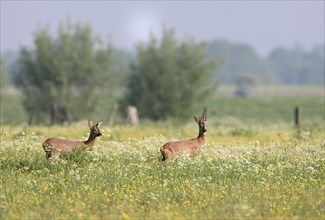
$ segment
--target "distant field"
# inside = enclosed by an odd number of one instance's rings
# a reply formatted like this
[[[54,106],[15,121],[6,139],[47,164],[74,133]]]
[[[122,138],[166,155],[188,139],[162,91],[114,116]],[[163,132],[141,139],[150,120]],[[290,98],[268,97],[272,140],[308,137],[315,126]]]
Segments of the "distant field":
[[[278,123],[287,123],[293,125],[294,123],[294,110],[297,105],[300,109],[300,121],[303,126],[324,126],[325,120],[324,116],[325,110],[325,106],[324,99],[320,98],[269,98],[265,99],[253,98],[248,99],[230,98],[215,98],[208,102],[206,106],[208,106],[210,118],[216,122],[224,120],[229,118],[235,120],[248,123],[258,123],[262,124],[265,123],[269,124]]]
[[[126,126],[108,126],[103,124],[103,135],[95,144],[94,150],[90,152],[76,152],[50,164],[46,160],[41,144],[48,136],[63,137],[71,139],[86,139],[88,135],[87,121],[83,121],[69,126],[56,126],[50,127],[2,126],[0,133],[1,140],[0,155],[0,219],[135,219],[259,219],[263,218],[274,219],[325,219],[325,198],[321,196],[325,189],[325,145],[324,128],[320,126],[301,128],[298,132],[290,123],[272,123],[267,124],[255,123],[248,124],[229,117],[218,120],[212,118],[208,130],[204,151],[198,158],[180,158],[171,164],[161,163],[160,146],[169,140],[176,140],[197,137],[197,127],[194,122],[176,126],[169,123],[144,123],[137,129]]]
[[[252,90],[252,97],[245,99],[235,98],[233,95],[236,87],[228,86],[221,86],[206,104],[209,110],[209,117],[212,122],[217,122],[221,120],[230,119],[241,121],[248,123],[252,122],[259,123],[272,123],[276,122],[293,123],[293,111],[296,106],[300,106],[301,110],[301,119],[302,125],[324,125],[325,100],[325,94],[324,87],[289,86],[271,86],[257,87],[256,90]],[[1,124],[26,124],[28,117],[22,106],[23,99],[20,93],[15,90],[10,90],[1,94],[1,115],[0,113]],[[111,110],[112,100],[107,100],[101,99],[96,110],[95,117],[103,121],[108,120],[109,111]],[[118,124],[122,124],[126,122],[124,115],[118,115],[121,117],[116,120]],[[198,107],[198,111],[201,111],[201,107]]]
[[[22,96],[19,92],[15,90],[16,91],[1,91],[0,96],[0,123],[3,124],[17,124],[26,123],[27,121],[27,115],[22,105],[23,101],[23,97]]]
[[[284,86],[280,85],[258,85],[250,88],[250,94],[252,98],[325,98],[325,93],[324,86],[302,86],[288,85]],[[236,86],[227,86],[223,85],[217,88],[217,95],[220,97],[233,97],[236,90]]]

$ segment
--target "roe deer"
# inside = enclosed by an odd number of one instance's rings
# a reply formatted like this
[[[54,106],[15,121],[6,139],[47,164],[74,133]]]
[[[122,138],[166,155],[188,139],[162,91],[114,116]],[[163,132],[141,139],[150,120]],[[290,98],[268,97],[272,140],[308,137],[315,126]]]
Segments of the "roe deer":
[[[91,120],[88,120],[88,125],[90,129],[90,134],[88,140],[84,141],[75,141],[67,140],[56,138],[50,138],[46,140],[42,143],[43,148],[46,153],[47,160],[51,160],[60,156],[60,154],[66,152],[70,152],[75,149],[81,149],[85,148],[87,150],[91,150],[94,144],[96,137],[101,136],[102,134],[99,129],[99,128],[102,123],[103,122],[99,122],[95,126]]]
[[[194,115],[194,118],[199,127],[199,133],[197,138],[188,140],[181,141],[169,142],[163,145],[160,149],[161,153],[162,153],[163,157],[162,161],[170,161],[174,160],[177,156],[182,155],[193,156],[191,157],[197,156],[200,154],[202,147],[205,141],[204,135],[207,130],[207,121],[206,110],[205,108],[201,117],[197,118]]]

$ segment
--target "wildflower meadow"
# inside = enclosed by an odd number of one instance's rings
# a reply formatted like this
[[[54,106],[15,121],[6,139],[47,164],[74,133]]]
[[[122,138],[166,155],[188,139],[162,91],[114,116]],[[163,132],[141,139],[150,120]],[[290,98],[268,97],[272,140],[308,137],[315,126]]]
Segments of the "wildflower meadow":
[[[114,219],[256,219],[274,218],[321,219],[325,218],[325,158],[324,135],[322,123],[297,130],[292,125],[284,123],[248,124],[230,118],[215,122],[209,124],[204,151],[196,158],[180,157],[172,163],[164,163],[159,149],[166,141],[193,138],[197,136],[197,126],[192,122],[178,127],[167,123],[143,124],[138,128],[132,128],[128,126],[103,126],[102,130],[103,136],[96,141],[93,151],[75,151],[49,163],[40,143],[50,136],[84,140],[88,137],[89,131],[85,121],[66,126],[36,126],[32,127],[16,126],[1,126],[0,170],[0,219],[95,219],[99,218]]]

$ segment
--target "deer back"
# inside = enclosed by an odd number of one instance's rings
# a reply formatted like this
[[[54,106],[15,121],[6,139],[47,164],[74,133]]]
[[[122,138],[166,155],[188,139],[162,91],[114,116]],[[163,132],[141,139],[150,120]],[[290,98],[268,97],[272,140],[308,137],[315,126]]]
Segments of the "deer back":
[[[49,146],[54,147],[59,150],[62,151],[71,151],[74,149],[80,149],[85,146],[84,142],[82,141],[75,141],[67,140],[56,138],[49,138],[42,144]]]

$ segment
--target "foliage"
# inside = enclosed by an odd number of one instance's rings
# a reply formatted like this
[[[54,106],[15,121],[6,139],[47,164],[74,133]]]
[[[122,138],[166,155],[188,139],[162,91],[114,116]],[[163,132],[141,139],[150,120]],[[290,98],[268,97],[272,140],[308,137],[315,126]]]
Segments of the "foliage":
[[[61,123],[66,121],[77,120],[81,118],[86,117],[93,111],[103,88],[114,88],[118,78],[118,65],[117,61],[114,57],[114,50],[110,44],[105,46],[98,37],[93,34],[89,25],[78,24],[71,24],[69,21],[65,24],[61,24],[58,29],[55,37],[51,36],[49,30],[45,28],[39,30],[35,33],[34,38],[35,49],[22,48],[20,53],[19,66],[15,78],[16,84],[22,89],[26,98],[24,105],[30,117],[30,123],[34,120],[40,121],[46,116],[50,116],[51,123]],[[113,90],[106,89],[108,92]]]
[[[212,59],[217,58],[219,61],[217,78],[220,79],[220,83],[235,84],[238,77],[242,74],[254,74],[256,78],[256,81],[264,84],[305,85],[322,85],[324,82],[324,45],[314,47],[311,51],[307,51],[300,48],[289,49],[285,48],[275,48],[268,56],[264,57],[260,56],[249,44],[240,44],[222,40],[214,40],[207,42],[206,46],[207,52]],[[14,64],[18,57],[16,51],[7,51],[1,54],[3,61],[8,73],[8,78],[9,84],[12,84],[12,71],[16,68]],[[119,57],[123,65],[127,66],[130,58],[135,56],[134,54],[128,51],[121,51],[124,55]]]
[[[213,60],[208,60],[203,43],[197,43],[190,39],[179,42],[175,39],[175,32],[171,29],[163,29],[162,37],[159,42],[152,33],[148,44],[140,43],[137,46],[137,54],[136,61],[131,64],[131,75],[128,84],[128,90],[125,98],[124,103],[133,105],[137,107],[141,117],[157,120],[171,118],[185,119],[194,112],[204,107],[200,105],[209,95],[213,80],[212,79],[213,72],[216,68],[216,64]]]
[[[207,48],[208,53],[210,57],[217,57],[220,61],[220,67],[218,70],[218,77],[220,77],[220,82],[229,84],[235,84],[242,74],[249,74],[255,76],[255,81],[261,83],[265,84],[269,84],[276,81],[276,77],[273,76],[269,63],[258,55],[254,49],[250,45],[246,44],[236,44],[225,41],[219,40],[215,40],[208,43]]]
[[[276,75],[283,83],[288,84],[305,84],[324,85],[325,80],[324,76],[325,68],[325,51],[324,46],[315,47],[312,51],[306,52],[299,48],[296,48],[292,50],[286,50],[279,48],[274,50],[269,56],[269,60]]]
[[[197,128],[194,123],[177,126],[155,123],[139,129],[132,129],[128,127],[115,127],[102,130],[103,134],[95,144],[92,152],[77,152],[65,158],[48,163],[40,143],[49,136],[62,136],[73,139],[87,138],[88,133],[86,123],[63,127],[1,127],[0,168],[0,219],[7,219],[96,219],[100,218],[111,219],[219,219],[276,219],[280,218],[317,219],[324,219],[324,197],[319,195],[324,189],[324,134],[322,129],[312,130],[306,129],[298,136],[292,127],[281,124],[263,125],[249,124],[254,133],[236,132],[238,127],[230,126],[228,120],[215,126],[210,126],[207,135],[207,142],[201,156],[194,158],[180,158],[172,164],[161,163],[160,146],[170,140],[190,138],[196,136]],[[239,128],[247,127],[247,123],[238,123]]]
[[[325,58],[324,45],[315,47],[310,51],[306,51],[298,47],[293,49],[279,48],[274,49],[266,58],[259,56],[251,46],[247,44],[237,44],[219,40],[209,41],[207,48],[209,56],[216,57],[221,60],[220,67],[218,70],[218,76],[221,76],[221,82],[235,84],[239,76],[242,74],[255,74],[256,80],[264,84],[279,84],[310,85],[320,85],[324,84],[324,66]]]

